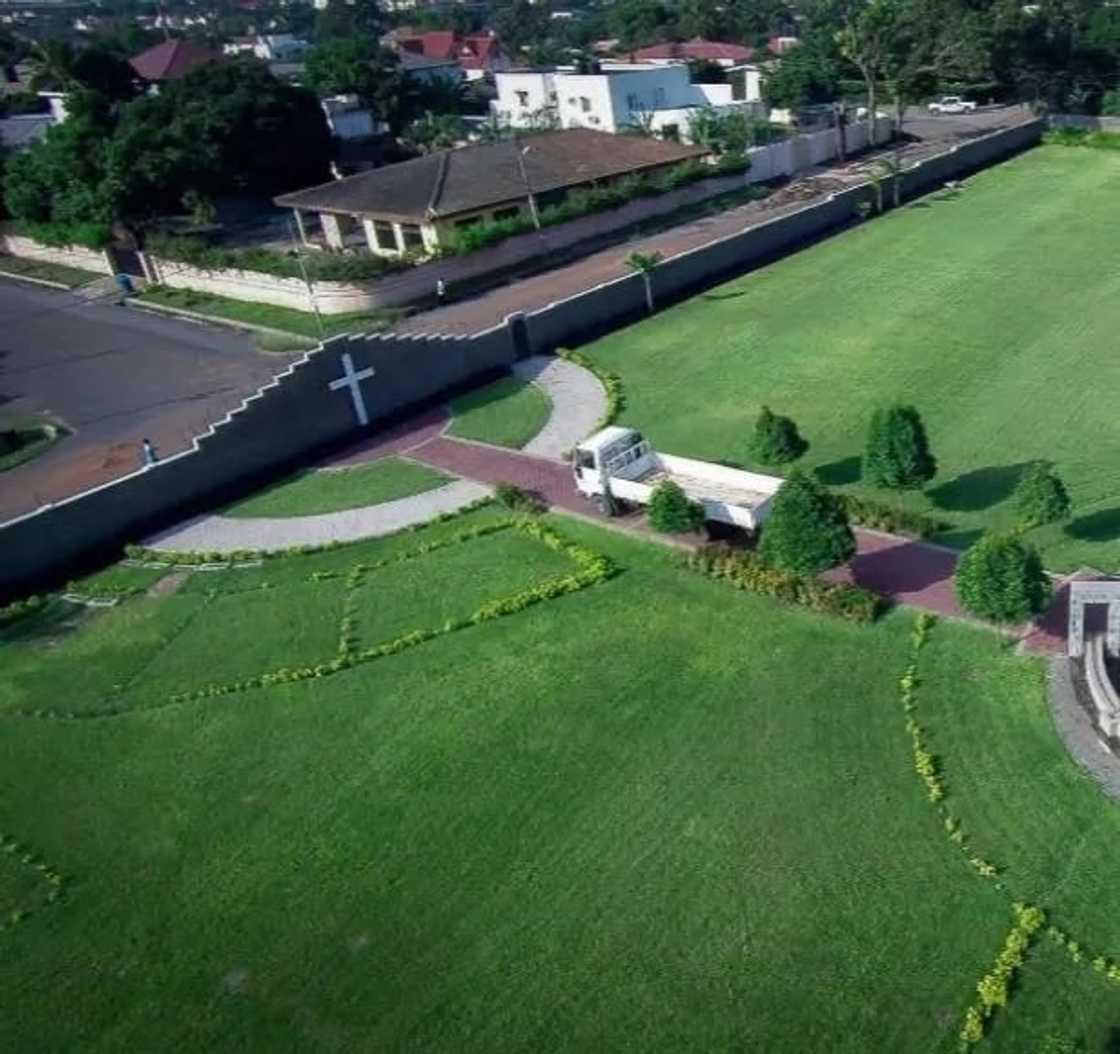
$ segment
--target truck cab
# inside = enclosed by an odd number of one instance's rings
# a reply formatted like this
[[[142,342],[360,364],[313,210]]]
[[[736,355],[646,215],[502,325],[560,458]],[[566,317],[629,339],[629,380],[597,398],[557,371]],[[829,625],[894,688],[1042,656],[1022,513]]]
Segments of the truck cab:
[[[616,475],[640,475],[645,467],[642,462],[652,462],[653,454],[650,444],[637,429],[609,425],[576,446],[573,452],[572,469],[577,489],[587,497],[602,495],[607,491],[610,477]]]

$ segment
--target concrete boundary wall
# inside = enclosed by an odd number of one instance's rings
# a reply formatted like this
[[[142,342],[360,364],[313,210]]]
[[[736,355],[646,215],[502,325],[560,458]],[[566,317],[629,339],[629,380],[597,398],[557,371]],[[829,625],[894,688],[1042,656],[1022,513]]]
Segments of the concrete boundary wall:
[[[57,575],[85,558],[129,541],[230,497],[319,451],[324,451],[362,435],[349,390],[331,390],[330,383],[343,375],[342,355],[349,354],[355,371],[371,368],[376,372],[359,386],[373,427],[412,406],[419,407],[446,392],[509,369],[515,358],[509,328],[503,325],[470,337],[378,335],[336,337],[298,359],[192,442],[191,448],[151,466],[0,525],[4,557],[0,564],[0,593],[11,593]]]
[[[644,286],[639,275],[626,275],[469,337],[429,335],[356,335],[334,338],[295,362],[193,442],[192,448],[151,467],[0,525],[0,593],[11,593],[61,573],[82,559],[214,505],[318,452],[361,436],[349,393],[328,388],[342,374],[341,357],[349,352],[355,369],[374,368],[375,376],[361,385],[373,430],[394,416],[510,367],[517,358],[572,344],[645,315]],[[655,296],[663,300],[681,296],[757,265],[852,222],[859,204],[872,198],[872,187],[862,184],[767,222],[669,258],[654,271]],[[911,198],[1038,142],[1045,122],[1034,121],[962,143],[903,173],[904,195]],[[883,194],[890,201],[889,179]]]
[[[107,275],[114,273],[111,265],[105,252],[78,246],[55,247],[39,243],[30,238],[14,234],[0,232],[0,252],[11,255],[40,261],[79,268]]]

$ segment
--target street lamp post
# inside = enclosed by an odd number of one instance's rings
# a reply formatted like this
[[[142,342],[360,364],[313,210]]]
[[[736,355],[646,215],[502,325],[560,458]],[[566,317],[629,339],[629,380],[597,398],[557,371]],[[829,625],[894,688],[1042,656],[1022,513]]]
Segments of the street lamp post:
[[[515,136],[513,141],[521,179],[525,186],[532,219],[535,227],[539,232],[541,224],[536,202],[531,186],[523,158],[532,148],[528,146],[522,147]]]

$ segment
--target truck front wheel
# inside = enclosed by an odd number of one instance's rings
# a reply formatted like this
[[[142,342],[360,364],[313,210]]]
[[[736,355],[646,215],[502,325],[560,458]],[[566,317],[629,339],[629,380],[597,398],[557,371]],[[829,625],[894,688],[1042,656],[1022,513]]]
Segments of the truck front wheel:
[[[614,516],[614,503],[610,498],[602,494],[596,494],[591,499],[591,503],[596,512],[608,518]]]

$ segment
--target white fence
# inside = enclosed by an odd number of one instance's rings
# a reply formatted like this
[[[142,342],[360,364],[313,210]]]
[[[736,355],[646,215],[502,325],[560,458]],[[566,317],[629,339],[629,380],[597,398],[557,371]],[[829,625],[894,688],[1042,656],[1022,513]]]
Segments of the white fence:
[[[839,131],[834,128],[794,136],[786,140],[748,151],[751,165],[747,179],[752,182],[760,182],[783,176],[791,176],[807,168],[822,164],[839,156]],[[866,149],[870,139],[869,122],[855,122],[845,128],[845,148],[848,155]],[[894,124],[888,117],[876,121],[876,139],[880,144],[890,140]]]
[[[0,252],[16,256],[89,270],[102,274],[112,274],[113,270],[104,251],[91,250],[80,246],[55,247],[44,245],[26,237],[8,233],[0,233]]]

